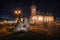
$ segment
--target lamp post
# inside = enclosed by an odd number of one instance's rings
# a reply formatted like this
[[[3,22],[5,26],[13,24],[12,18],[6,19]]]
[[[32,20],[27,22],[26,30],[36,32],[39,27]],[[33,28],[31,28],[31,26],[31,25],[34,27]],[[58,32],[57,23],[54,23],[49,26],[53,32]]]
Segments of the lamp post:
[[[15,10],[14,12],[17,16],[17,22],[19,19],[19,15],[21,14],[21,10]]]

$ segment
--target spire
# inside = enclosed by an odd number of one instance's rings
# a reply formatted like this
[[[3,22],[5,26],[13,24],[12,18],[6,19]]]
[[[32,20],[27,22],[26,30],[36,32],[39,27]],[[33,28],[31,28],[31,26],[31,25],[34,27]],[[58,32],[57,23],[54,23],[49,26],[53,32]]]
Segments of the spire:
[[[50,17],[52,14],[53,13],[49,13]]]
[[[33,0],[33,4],[34,6],[34,2]]]
[[[42,14],[43,15],[45,15],[43,11]]]
[[[36,6],[35,5],[35,0],[33,0],[32,5]]]
[[[48,13],[47,11],[47,15],[50,15]]]
[[[38,14],[41,15],[40,11],[38,9]]]
[[[35,0],[33,0],[32,4],[34,5]]]

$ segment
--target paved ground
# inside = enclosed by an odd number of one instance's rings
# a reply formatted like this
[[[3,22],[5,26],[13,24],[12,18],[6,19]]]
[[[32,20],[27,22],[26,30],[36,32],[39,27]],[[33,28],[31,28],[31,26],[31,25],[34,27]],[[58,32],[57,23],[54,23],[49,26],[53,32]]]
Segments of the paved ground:
[[[22,32],[14,33],[6,31],[4,28],[1,28],[0,30],[3,30],[1,31],[0,32],[0,40],[59,40],[60,38],[60,30],[59,32],[60,28],[60,26],[58,30],[58,28],[54,28],[53,34],[50,38],[47,34],[47,30],[48,31],[50,31],[45,29],[43,30],[39,29],[41,30],[33,30],[32,32],[32,30],[28,32]],[[48,32],[48,33],[49,33],[50,32]]]
[[[28,31],[30,32],[22,32],[12,33],[8,35],[1,37],[0,36],[0,40],[59,40],[60,36],[59,34],[55,34],[51,37],[49,37],[45,31],[36,32],[32,31]]]
[[[18,40],[18,39],[21,40],[48,40],[46,32],[37,33],[37,32],[36,32],[31,31],[27,32],[22,33],[24,32],[20,33],[22,32],[15,33],[12,33],[12,34],[1,38],[1,40]],[[2,38],[3,38],[4,39],[2,39]]]

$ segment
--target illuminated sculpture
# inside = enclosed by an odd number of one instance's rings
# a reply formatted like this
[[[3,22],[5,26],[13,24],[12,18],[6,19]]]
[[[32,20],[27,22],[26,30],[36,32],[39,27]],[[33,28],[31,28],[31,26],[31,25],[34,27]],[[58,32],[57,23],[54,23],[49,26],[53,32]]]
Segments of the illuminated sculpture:
[[[25,32],[29,31],[30,24],[29,23],[27,18],[20,18],[19,23],[17,25],[15,30],[13,31],[16,32],[25,31]]]

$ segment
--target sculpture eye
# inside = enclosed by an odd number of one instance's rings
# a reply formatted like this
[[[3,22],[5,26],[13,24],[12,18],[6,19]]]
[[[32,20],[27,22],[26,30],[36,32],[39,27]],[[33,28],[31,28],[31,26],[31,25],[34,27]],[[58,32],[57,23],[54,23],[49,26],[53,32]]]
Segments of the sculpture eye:
[[[21,18],[20,21],[23,22],[24,20],[25,19]]]
[[[25,28],[27,26],[25,25],[22,27]]]

